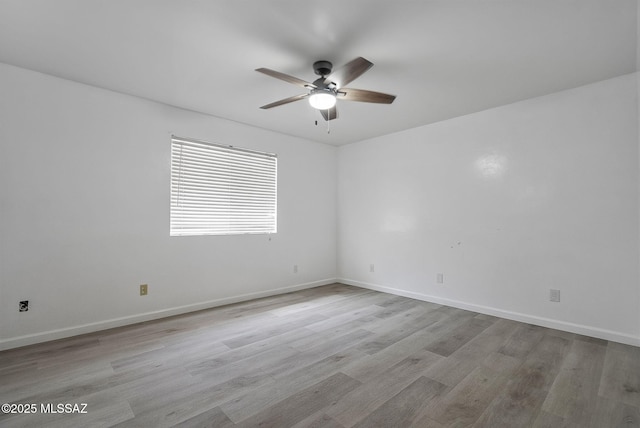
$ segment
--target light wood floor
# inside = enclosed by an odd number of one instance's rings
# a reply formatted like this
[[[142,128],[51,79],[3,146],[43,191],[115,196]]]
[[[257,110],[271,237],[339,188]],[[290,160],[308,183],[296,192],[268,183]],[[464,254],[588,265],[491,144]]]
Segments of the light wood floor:
[[[444,427],[573,427],[577,428],[640,427],[640,348],[619,344],[358,288],[337,284],[38,345],[0,352],[0,403],[37,404],[38,414],[0,415],[0,426],[92,427],[97,426],[140,427],[182,426],[187,427]],[[41,414],[40,404],[87,403],[86,414]]]

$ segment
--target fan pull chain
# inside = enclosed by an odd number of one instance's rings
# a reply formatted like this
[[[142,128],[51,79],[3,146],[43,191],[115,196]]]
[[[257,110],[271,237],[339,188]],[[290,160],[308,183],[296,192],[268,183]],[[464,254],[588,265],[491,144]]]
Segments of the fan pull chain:
[[[327,119],[328,117],[327,124],[327,134],[330,134],[330,124],[331,118],[330,113],[331,115],[330,109],[327,109]]]

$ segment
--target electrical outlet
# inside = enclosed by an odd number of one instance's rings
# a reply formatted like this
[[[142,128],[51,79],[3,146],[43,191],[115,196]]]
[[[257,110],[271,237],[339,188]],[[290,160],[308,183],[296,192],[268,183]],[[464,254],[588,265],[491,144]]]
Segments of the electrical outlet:
[[[549,301],[554,302],[560,302],[560,290],[554,289],[550,289]]]
[[[443,273],[437,273],[437,283],[439,284],[443,284],[444,282]]]
[[[29,300],[19,301],[19,312],[25,312],[29,310]]]
[[[293,265],[293,273],[298,273],[298,265]]]
[[[141,284],[140,287],[140,296],[144,296],[148,294],[148,285],[146,284]]]
[[[370,264],[369,270],[371,273],[375,272],[375,268],[374,264]]]

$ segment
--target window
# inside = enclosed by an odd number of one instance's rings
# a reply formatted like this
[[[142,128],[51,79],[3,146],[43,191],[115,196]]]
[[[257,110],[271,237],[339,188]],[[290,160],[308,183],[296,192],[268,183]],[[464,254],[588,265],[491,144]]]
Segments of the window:
[[[245,234],[260,233],[275,233],[277,229],[276,213],[277,203],[277,155],[176,137],[174,136],[171,143],[171,191],[170,236],[191,235]]]

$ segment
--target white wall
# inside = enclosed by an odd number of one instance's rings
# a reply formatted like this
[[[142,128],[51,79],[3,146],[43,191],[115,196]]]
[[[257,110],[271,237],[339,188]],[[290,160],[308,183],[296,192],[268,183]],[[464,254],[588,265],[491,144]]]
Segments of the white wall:
[[[1,64],[0,65],[0,183],[0,331],[0,349],[36,342],[241,299],[334,282],[336,270],[336,148],[286,136]],[[270,239],[265,235],[185,237],[169,237],[169,172],[170,134],[277,153],[279,172],[278,233]],[[137,287],[142,283],[149,283],[149,296],[139,297]],[[18,301],[30,300],[30,311],[18,313]],[[293,274],[293,264],[299,265],[299,273]]]
[[[338,274],[343,282],[415,297],[510,318],[640,345],[639,229],[639,176],[637,82],[634,74],[338,148],[339,193],[338,198]],[[561,290],[561,303],[549,303],[550,288]],[[444,284],[437,284],[437,273],[444,273]]]

